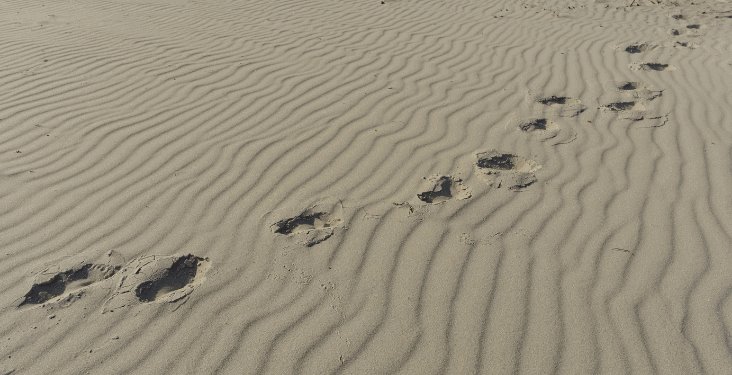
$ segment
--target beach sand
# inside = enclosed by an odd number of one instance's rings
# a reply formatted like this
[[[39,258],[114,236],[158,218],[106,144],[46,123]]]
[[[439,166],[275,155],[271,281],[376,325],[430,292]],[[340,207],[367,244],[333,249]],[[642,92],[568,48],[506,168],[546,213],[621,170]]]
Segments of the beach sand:
[[[732,6],[730,0],[465,0],[271,1],[199,0],[0,0],[0,357],[0,374],[732,374]]]

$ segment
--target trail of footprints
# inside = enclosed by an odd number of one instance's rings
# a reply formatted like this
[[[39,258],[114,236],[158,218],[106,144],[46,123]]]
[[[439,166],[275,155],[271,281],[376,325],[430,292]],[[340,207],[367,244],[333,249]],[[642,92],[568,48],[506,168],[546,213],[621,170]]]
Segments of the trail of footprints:
[[[102,312],[107,312],[133,305],[179,301],[185,298],[205,280],[205,275],[210,267],[209,259],[188,254],[182,255],[139,257],[125,264],[119,260],[100,263],[82,261],[67,265],[60,265],[41,271],[27,293],[21,297],[17,307],[32,306],[67,306],[89,291],[103,289],[112,291],[104,303]],[[475,152],[474,171],[492,188],[519,192],[530,188],[537,180],[536,173],[542,166],[536,161],[519,155],[497,150]],[[276,221],[270,227],[276,236],[296,239],[299,244],[309,247],[319,244],[333,236],[337,230],[343,227],[343,220],[337,205],[322,202]],[[577,117],[588,109],[579,99],[558,95],[532,98],[543,110],[544,117],[529,118],[519,121],[517,128],[523,133],[541,135],[544,140],[556,137],[562,128],[552,117]],[[620,99],[600,106],[600,110],[617,114],[622,118],[637,121],[645,119],[645,111],[649,103],[662,95],[662,91],[649,88],[641,82],[625,81],[616,86]],[[424,187],[415,197],[424,204],[437,205],[453,200],[466,200],[472,197],[472,190],[459,178],[448,175],[433,175],[424,178]],[[673,69],[668,64],[656,62],[633,63],[630,69],[657,72]],[[622,48],[628,54],[640,54],[659,46],[647,43],[635,43]],[[685,30],[700,30],[701,24],[687,24]],[[672,29],[672,35],[677,36],[687,33],[682,29]],[[690,46],[689,42],[675,41],[675,46]],[[684,21],[684,15],[673,15],[674,19]]]
[[[537,181],[536,173],[542,166],[538,162],[515,154],[494,150],[476,153],[475,169],[479,176],[494,188],[506,188],[513,191],[523,191]],[[562,128],[552,117],[577,117],[588,109],[579,99],[560,95],[534,97],[534,101],[544,107],[543,113],[545,117],[529,118],[519,121],[518,130],[530,134],[542,134],[544,140],[556,137]],[[617,115],[619,118],[634,121],[664,118],[660,115],[647,115],[647,110],[651,102],[662,96],[663,91],[651,88],[641,82],[625,81],[616,85],[618,99],[599,106],[601,111]],[[448,176],[442,176],[437,184],[430,189],[417,194],[420,201],[429,204],[443,203],[453,198],[466,199],[471,196],[454,194],[456,180]],[[668,64],[650,61],[631,64],[630,69],[651,72],[660,72],[676,69]],[[624,46],[623,51],[630,54],[642,54],[659,46],[648,43],[636,43]],[[686,30],[699,30],[702,26],[698,24],[687,24]],[[689,42],[675,41],[674,46],[692,47]],[[673,15],[673,19],[680,20],[686,19],[681,15]],[[470,191],[468,187],[460,184],[461,191]],[[682,31],[674,30],[673,35],[682,35]]]

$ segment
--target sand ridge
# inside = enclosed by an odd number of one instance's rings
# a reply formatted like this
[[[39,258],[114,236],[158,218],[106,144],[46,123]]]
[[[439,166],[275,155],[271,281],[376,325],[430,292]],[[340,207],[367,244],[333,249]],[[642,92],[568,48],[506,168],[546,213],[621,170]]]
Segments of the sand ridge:
[[[0,373],[187,374],[555,373],[724,374],[732,367],[732,273],[732,195],[732,94],[732,2],[713,0],[388,1],[90,1],[32,3],[6,0],[0,18],[0,208],[0,270]]]

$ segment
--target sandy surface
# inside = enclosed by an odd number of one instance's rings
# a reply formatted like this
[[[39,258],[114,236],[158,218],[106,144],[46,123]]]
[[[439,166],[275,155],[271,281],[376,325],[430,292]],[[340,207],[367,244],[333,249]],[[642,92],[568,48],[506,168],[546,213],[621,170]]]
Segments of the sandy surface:
[[[732,365],[732,3],[728,0],[515,0],[477,1],[356,0],[256,1],[210,0],[0,0],[0,374],[446,374],[652,374],[731,374]]]

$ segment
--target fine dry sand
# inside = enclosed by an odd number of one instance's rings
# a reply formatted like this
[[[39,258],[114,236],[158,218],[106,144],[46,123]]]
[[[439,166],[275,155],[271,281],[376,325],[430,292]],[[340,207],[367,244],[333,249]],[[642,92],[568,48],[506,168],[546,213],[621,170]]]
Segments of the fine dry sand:
[[[0,0],[0,374],[732,374],[732,3],[728,0],[367,0],[246,1],[235,0]]]

